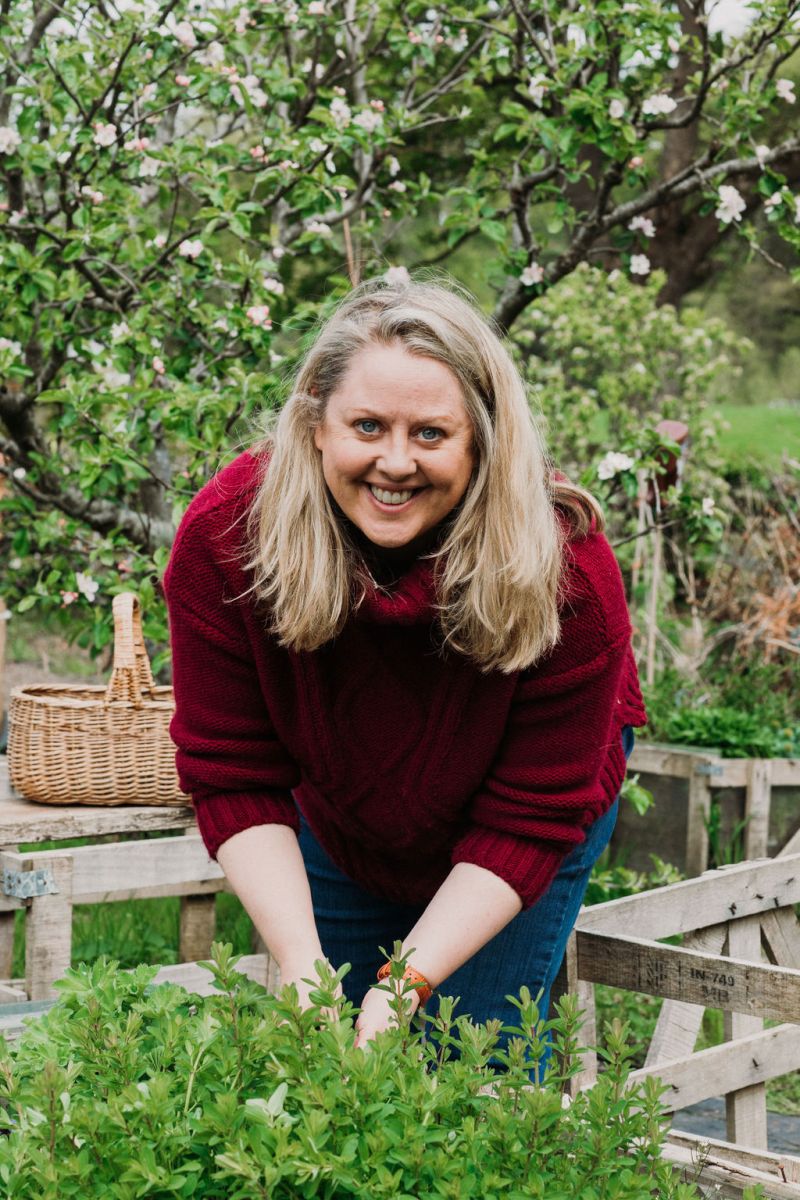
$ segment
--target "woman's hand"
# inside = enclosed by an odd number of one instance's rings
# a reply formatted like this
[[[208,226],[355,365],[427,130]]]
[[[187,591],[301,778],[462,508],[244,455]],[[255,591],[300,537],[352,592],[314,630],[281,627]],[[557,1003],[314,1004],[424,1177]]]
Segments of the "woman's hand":
[[[394,999],[391,993],[372,986],[364,997],[359,1015],[356,1021],[356,1047],[366,1048],[368,1043],[379,1033],[393,1025],[397,1026],[397,1017],[391,1006]],[[403,996],[404,1003],[411,1005],[410,1012],[412,1017],[419,1005],[418,994],[409,992]]]
[[[320,986],[315,967],[313,962],[309,963],[301,961],[284,967],[280,970],[281,986],[292,983],[296,986],[301,1010],[305,1011],[313,1005],[309,993]],[[333,1010],[326,1008],[321,1010],[322,1015],[331,1020],[336,1018]],[[335,995],[337,999],[342,998],[343,992],[341,982],[336,986]],[[311,984],[305,981],[311,979]]]

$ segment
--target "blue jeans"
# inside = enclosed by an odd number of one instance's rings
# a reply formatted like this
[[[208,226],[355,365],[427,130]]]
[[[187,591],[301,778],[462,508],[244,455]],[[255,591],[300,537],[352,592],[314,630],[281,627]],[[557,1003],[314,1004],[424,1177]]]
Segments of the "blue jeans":
[[[521,986],[527,985],[534,999],[541,988],[540,1017],[547,1018],[550,990],[561,965],[570,932],[575,924],[594,864],[608,843],[615,827],[619,799],[588,829],[586,839],[566,856],[549,889],[533,906],[517,915],[508,925],[438,986],[425,1010],[435,1018],[439,995],[461,997],[453,1015],[469,1015],[475,1024],[499,1017],[505,1025],[518,1025],[520,1013],[505,997],[509,994],[518,997]],[[339,870],[322,849],[302,816],[299,841],[309,880],[316,922],[324,954],[336,969],[345,962],[352,964],[342,983],[346,998],[359,1008],[383,961],[379,946],[391,953],[395,939],[404,939],[420,917],[426,906],[398,904],[369,894]],[[631,726],[622,728],[623,748],[628,759],[635,743]],[[497,1048],[504,1048],[509,1036],[501,1034]]]

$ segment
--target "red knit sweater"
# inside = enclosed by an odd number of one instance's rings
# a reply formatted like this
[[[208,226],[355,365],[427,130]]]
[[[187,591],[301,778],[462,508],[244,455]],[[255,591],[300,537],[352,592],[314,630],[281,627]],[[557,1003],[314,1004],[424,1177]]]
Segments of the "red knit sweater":
[[[371,591],[338,638],[312,653],[281,649],[250,600],[238,598],[250,582],[238,563],[244,515],[264,467],[248,452],[235,460],[195,496],[180,526],[163,583],[170,614],[176,711],[171,728],[181,786],[192,795],[200,831],[212,858],[226,838],[255,824],[281,823],[299,829],[298,806],[321,844],[341,870],[370,892],[399,902],[427,903],[457,861],[476,863],[508,881],[528,908],[547,890],[563,858],[585,835],[585,828],[611,806],[626,773],[620,726],[647,723],[630,644],[631,628],[619,569],[606,537],[595,533],[569,544],[561,640],[545,660],[520,673],[482,673],[462,655],[435,653],[434,596],[430,562],[416,560],[391,591]]]

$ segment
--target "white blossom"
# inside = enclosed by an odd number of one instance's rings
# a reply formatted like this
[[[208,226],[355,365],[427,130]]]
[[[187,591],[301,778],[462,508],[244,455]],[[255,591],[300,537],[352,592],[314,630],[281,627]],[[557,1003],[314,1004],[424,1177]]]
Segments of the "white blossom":
[[[316,220],[310,220],[306,225],[306,230],[319,236],[327,237],[332,235],[331,226],[324,222]]]
[[[528,92],[535,105],[541,107],[543,103],[544,98],[549,86],[546,76],[536,75],[529,81],[528,88]]]
[[[382,114],[371,109],[366,109],[354,117],[352,123],[363,129],[368,133],[372,133],[382,125]]]
[[[279,295],[283,295],[285,291],[284,283],[279,279],[271,276],[265,276],[262,282],[263,289],[272,294]]]
[[[159,249],[163,249],[166,244],[167,240],[166,235],[162,234],[158,234],[152,239],[152,243],[155,247]]]
[[[793,197],[794,201],[795,213],[794,218],[796,222],[800,223],[800,195],[798,195]]]
[[[18,341],[14,341],[5,337],[0,337],[0,352],[5,351],[10,351],[14,357],[20,356],[22,352],[22,346]]]
[[[280,260],[286,253],[286,248],[279,244],[276,244],[271,251],[272,257],[277,260]]]
[[[626,109],[625,102],[619,98],[615,98],[610,101],[608,110],[609,116],[613,119],[620,119],[624,116]]]
[[[318,16],[325,15],[326,11],[323,0],[312,0],[308,5],[308,14]]]
[[[98,590],[100,585],[91,575],[77,571],[75,577],[78,591],[90,602],[94,602]]]
[[[407,185],[403,182],[399,180],[394,180],[388,185],[389,189],[401,194],[407,190]]]
[[[225,50],[223,45],[219,41],[213,40],[195,56],[195,61],[204,66],[211,67],[218,67],[225,61]]]
[[[673,54],[677,54],[680,49],[680,41],[673,36],[669,36],[667,40],[667,44],[668,48]]]
[[[384,279],[387,284],[392,285],[404,285],[410,283],[410,276],[406,267],[402,265],[398,266],[389,267],[384,274]]]
[[[610,479],[619,473],[630,469],[634,464],[634,459],[623,452],[608,452],[600,462],[597,467],[597,474],[599,479],[604,480]]]
[[[520,276],[520,282],[527,287],[541,283],[544,278],[544,269],[539,263],[530,263],[523,271]]]
[[[640,231],[645,237],[650,238],[654,237],[656,233],[656,227],[651,219],[638,214],[632,218],[628,225],[628,229],[632,231]]]
[[[152,359],[152,369],[160,376],[165,375],[165,365],[162,359],[158,356],[154,356]]]
[[[118,370],[110,364],[106,364],[101,366],[96,366],[96,370],[109,390],[129,385],[132,379],[129,374]]]
[[[796,100],[794,81],[787,78],[778,78],[775,83],[776,93],[778,97],[787,103],[794,104]]]
[[[179,244],[178,251],[180,255],[186,258],[196,259],[203,251],[204,247],[202,241],[199,239],[192,240],[186,239]]]
[[[156,159],[150,156],[145,155],[140,162],[138,174],[140,178],[154,177],[158,172],[160,168],[160,162]]]
[[[109,123],[96,122],[94,125],[95,133],[93,139],[94,144],[101,147],[107,147],[112,145],[116,140],[118,131],[116,125]]]
[[[93,205],[97,205],[103,202],[105,198],[105,194],[101,191],[93,189],[91,186],[85,185],[80,190],[82,195],[90,199]]]
[[[400,164],[398,159],[394,155],[389,155],[386,160],[387,169],[388,169],[391,176],[394,177],[400,172]]]
[[[154,82],[149,82],[144,86],[140,95],[141,102],[149,102],[155,95],[157,91],[157,84]]]
[[[331,101],[330,108],[330,114],[334,124],[340,130],[346,128],[349,124],[351,120],[351,109],[344,99],[337,96]]]
[[[716,509],[716,505],[714,499],[711,497],[704,497],[702,501],[702,511],[704,516],[710,516],[714,514]]]
[[[163,36],[168,36],[174,38],[185,48],[191,50],[197,46],[197,38],[193,27],[189,21],[177,19],[174,13],[170,13],[158,31]]]
[[[14,153],[21,144],[21,139],[16,129],[6,126],[0,127],[0,153],[10,154]]]
[[[746,202],[736,187],[729,185],[721,185],[719,189],[719,205],[715,211],[715,215],[722,223],[727,224],[740,221],[746,206]]]
[[[764,206],[766,212],[770,212],[782,204],[783,198],[781,192],[776,192],[766,199]]]
[[[264,305],[255,305],[248,308],[246,312],[246,316],[255,326],[263,328],[271,328],[272,323],[269,316],[270,310],[268,306]]]
[[[126,321],[123,320],[111,325],[110,334],[112,342],[118,342],[123,340],[130,336],[131,331]]]
[[[231,92],[235,101],[241,105],[244,104],[242,89],[246,92],[250,103],[256,108],[264,108],[268,102],[268,96],[261,86],[258,76],[249,74],[244,77],[235,81],[232,85]]]
[[[12,474],[13,478],[21,481],[25,479],[27,475],[26,469],[22,467],[18,467],[13,470]]]
[[[668,114],[675,110],[677,104],[675,100],[665,93],[657,93],[645,100],[642,106],[642,113],[645,115],[655,115]]]
[[[770,152],[770,147],[765,144],[760,144],[755,147],[755,155],[759,164],[762,168],[765,166],[767,158]]]
[[[645,276],[649,274],[651,269],[651,264],[649,258],[643,254],[635,254],[631,256],[630,265],[631,274]]]

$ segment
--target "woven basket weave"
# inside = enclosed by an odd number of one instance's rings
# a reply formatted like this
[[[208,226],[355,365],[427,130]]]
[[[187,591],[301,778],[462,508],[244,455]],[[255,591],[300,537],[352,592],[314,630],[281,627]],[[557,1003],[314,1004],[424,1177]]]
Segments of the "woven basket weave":
[[[180,791],[175,766],[175,747],[169,736],[169,724],[174,711],[172,687],[155,686],[142,634],[138,598],[131,593],[118,594],[113,600],[115,636],[113,670],[107,686],[33,685],[13,689],[10,700],[8,759],[10,782],[25,798],[47,804],[142,805],[188,805],[191,799]]]

